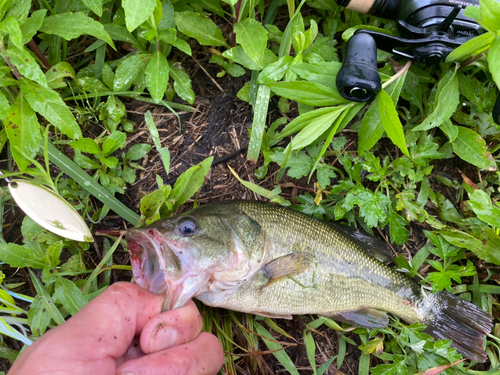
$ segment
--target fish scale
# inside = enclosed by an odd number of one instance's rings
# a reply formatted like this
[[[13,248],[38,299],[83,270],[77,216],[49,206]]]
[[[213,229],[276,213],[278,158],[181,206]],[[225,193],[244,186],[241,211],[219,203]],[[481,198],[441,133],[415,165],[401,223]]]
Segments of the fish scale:
[[[232,297],[236,306],[242,303],[258,305],[260,300],[279,298],[272,306],[281,306],[276,315],[303,314],[311,310],[311,306],[318,306],[317,314],[332,315],[338,312],[358,309],[364,307],[371,307],[391,312],[410,322],[418,321],[417,313],[408,307],[408,302],[405,298],[415,287],[414,283],[402,274],[393,270],[369,255],[350,239],[339,233],[326,223],[292,210],[281,210],[278,216],[275,206],[248,202],[244,202],[238,207],[256,221],[268,232],[272,242],[271,252],[273,259],[287,254],[291,251],[310,251],[316,254],[320,270],[312,269],[294,277],[295,281],[291,279],[281,281],[284,287],[271,286],[261,289],[258,280]],[[312,279],[315,271],[319,275],[315,280],[316,288],[312,287]],[[251,287],[256,288],[252,293],[253,298],[247,297]],[[316,290],[304,292],[302,285]],[[290,250],[290,244],[300,244],[294,247]],[[307,293],[307,298],[302,297]],[[285,294],[280,292],[286,290]]]

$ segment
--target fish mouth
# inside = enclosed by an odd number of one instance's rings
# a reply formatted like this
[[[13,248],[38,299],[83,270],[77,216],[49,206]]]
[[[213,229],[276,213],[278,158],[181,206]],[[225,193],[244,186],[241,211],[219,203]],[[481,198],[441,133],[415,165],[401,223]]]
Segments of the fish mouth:
[[[188,252],[180,250],[180,244],[166,238],[154,229],[149,230],[131,230],[127,232],[126,239],[130,255],[133,275],[135,283],[141,287],[166,298],[163,309],[170,310],[184,305],[199,292],[200,287],[206,277],[200,277],[195,268],[195,260]]]

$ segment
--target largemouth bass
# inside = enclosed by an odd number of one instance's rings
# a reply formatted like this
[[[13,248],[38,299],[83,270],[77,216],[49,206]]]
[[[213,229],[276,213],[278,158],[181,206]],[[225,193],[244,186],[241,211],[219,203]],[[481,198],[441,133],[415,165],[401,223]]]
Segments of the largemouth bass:
[[[410,323],[419,322],[427,326],[426,332],[437,339],[452,339],[457,350],[467,357],[483,363],[487,358],[483,345],[483,337],[492,329],[492,316],[475,305],[447,292],[424,294],[415,281],[396,271],[374,257],[385,260],[376,239],[354,232],[351,228],[317,219],[279,205],[255,201],[224,201],[200,207],[189,212],[163,219],[146,228],[128,230],[127,239],[135,282],[146,289],[166,296],[165,310],[182,306],[194,296],[207,305],[276,318],[289,318],[295,314],[318,314],[366,328],[382,328],[388,325],[388,312]]]

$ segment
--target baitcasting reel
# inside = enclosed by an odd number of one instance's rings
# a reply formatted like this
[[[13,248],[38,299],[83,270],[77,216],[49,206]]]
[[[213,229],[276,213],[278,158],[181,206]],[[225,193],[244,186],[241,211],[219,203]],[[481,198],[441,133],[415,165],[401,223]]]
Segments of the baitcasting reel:
[[[377,69],[377,48],[404,57],[429,64],[437,64],[444,61],[450,52],[472,38],[483,33],[484,29],[473,20],[463,15],[466,6],[479,6],[479,0],[336,0],[339,5],[358,12],[371,14],[383,18],[397,20],[397,28],[401,36],[399,37],[365,29],[358,30],[347,42],[346,55],[343,65],[337,76],[336,83],[340,94],[346,99],[357,102],[366,102],[371,100],[380,92],[382,84]],[[493,120],[500,125],[500,95],[493,108]]]

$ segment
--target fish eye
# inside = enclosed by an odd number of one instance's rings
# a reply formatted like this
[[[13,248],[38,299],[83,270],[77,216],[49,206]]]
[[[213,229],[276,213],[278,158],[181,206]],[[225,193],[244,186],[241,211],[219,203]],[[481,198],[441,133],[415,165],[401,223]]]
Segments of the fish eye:
[[[177,224],[177,229],[182,235],[187,236],[191,236],[197,233],[198,231],[197,223],[195,219],[193,218],[182,218]]]

